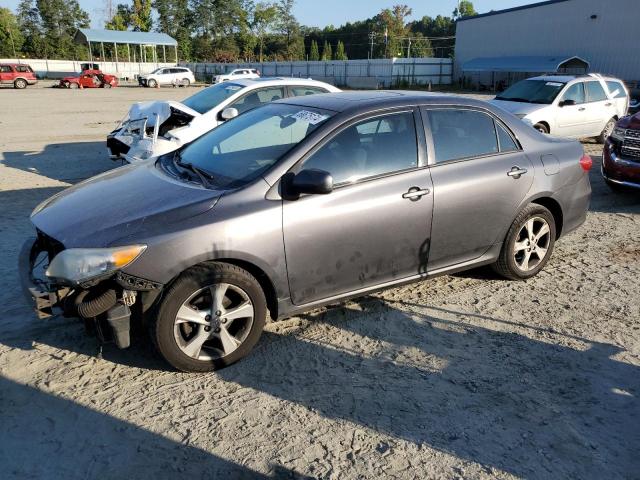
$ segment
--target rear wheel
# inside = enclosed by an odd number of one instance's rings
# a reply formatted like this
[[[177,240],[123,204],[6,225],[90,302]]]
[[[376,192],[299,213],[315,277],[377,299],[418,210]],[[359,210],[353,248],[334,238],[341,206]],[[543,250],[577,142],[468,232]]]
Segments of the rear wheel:
[[[538,130],[541,133],[545,134],[549,134],[549,129],[545,124],[541,123],[538,123],[534,125],[534,129]]]
[[[27,86],[27,81],[23,79],[16,79],[14,83],[14,88],[19,89],[25,89]]]
[[[604,144],[607,138],[612,134],[615,127],[616,122],[617,121],[613,118],[608,121],[603,130],[601,134],[597,137],[596,138],[597,142],[601,144]]]
[[[157,81],[153,79],[149,79],[147,82],[147,86],[151,88],[154,88],[158,86]]]
[[[185,78],[181,82],[181,86],[185,87],[189,87],[190,85],[190,80]]]
[[[550,211],[541,205],[531,204],[520,212],[509,229],[498,260],[493,266],[495,271],[506,278],[514,280],[523,280],[533,277],[546,265],[553,251],[556,235],[556,227],[554,218]]]
[[[112,86],[110,83],[104,83],[103,85],[103,89],[104,88],[108,89],[113,87]]]
[[[161,355],[176,369],[187,372],[202,372],[215,370],[230,365],[247,355],[258,341],[266,320],[267,308],[264,293],[255,278],[245,270],[230,264],[213,262],[190,269],[182,274],[169,289],[163,299],[156,318],[150,326],[152,338]]]

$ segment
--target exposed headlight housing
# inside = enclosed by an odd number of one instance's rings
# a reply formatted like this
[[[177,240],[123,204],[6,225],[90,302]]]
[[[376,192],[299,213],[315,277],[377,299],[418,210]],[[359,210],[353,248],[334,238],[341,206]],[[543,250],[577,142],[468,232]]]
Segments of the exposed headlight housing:
[[[626,133],[626,129],[618,127],[614,127],[612,134],[611,132],[611,137],[617,140],[622,141],[624,140]]]
[[[110,248],[73,248],[62,251],[54,257],[46,271],[47,277],[63,280],[76,284],[114,272],[127,266],[139,257],[146,250],[146,245],[127,246]]]

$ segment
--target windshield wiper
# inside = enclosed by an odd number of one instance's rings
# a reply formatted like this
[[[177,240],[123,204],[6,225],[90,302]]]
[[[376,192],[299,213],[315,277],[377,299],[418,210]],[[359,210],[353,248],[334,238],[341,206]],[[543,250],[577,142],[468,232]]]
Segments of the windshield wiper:
[[[191,163],[186,163],[182,162],[180,152],[176,152],[173,159],[175,165],[192,172],[198,177],[204,186],[209,187],[216,187],[212,182],[215,178],[211,173],[200,167],[195,166]]]
[[[510,101],[520,102],[531,103],[530,100],[524,98],[516,97],[505,97],[497,96],[495,99],[499,100]]]

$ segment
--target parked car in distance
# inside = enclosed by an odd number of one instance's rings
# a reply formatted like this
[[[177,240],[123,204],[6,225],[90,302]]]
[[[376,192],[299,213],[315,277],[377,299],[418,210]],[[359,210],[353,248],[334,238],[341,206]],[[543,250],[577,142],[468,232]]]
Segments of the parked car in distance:
[[[341,91],[327,83],[307,79],[285,78],[259,78],[257,79],[246,79],[210,86],[185,99],[182,103],[169,101],[159,101],[134,104],[121,124],[107,136],[107,145],[113,159],[123,159],[131,163],[144,160],[173,151],[215,128],[229,118],[269,102],[283,98],[331,92]]]
[[[260,72],[256,69],[243,68],[245,69],[236,69],[226,74],[215,75],[213,78],[213,83],[215,84],[233,80],[246,79],[246,78],[253,79],[260,77]]]
[[[601,171],[606,182],[612,189],[617,190],[628,188],[640,189],[640,112],[634,115],[622,118],[617,123],[611,135],[607,140],[603,153],[603,159]]]
[[[154,88],[158,86],[167,85],[187,87],[195,82],[195,78],[194,75],[190,69],[185,67],[160,67],[149,74],[138,76],[138,82],[140,86]]]
[[[14,64],[4,63],[0,65],[0,84],[11,85],[16,89],[23,89],[30,85],[36,84],[38,80],[33,70],[29,65],[21,64]]]
[[[490,102],[512,113],[541,132],[561,137],[577,138],[596,137],[602,144],[614,128],[615,122],[626,115],[629,104],[629,94],[622,80],[594,74],[578,76],[565,75],[541,76],[535,77],[515,83]]]
[[[206,371],[229,365],[248,354],[260,336],[267,318],[281,318],[392,286],[488,264],[507,279],[529,279],[547,264],[557,240],[585,222],[591,191],[588,174],[591,162],[579,142],[543,135],[491,104],[468,98],[421,93],[373,91],[290,97],[249,111],[156,161],[122,167],[71,187],[39,205],[30,216],[39,237],[27,241],[20,254],[22,278],[43,312],[64,302],[66,314],[99,323],[99,332],[111,332],[118,346],[128,347],[130,322],[145,316],[154,344],[169,363],[181,371]],[[40,276],[41,260],[47,273]]]
[[[106,74],[99,70],[84,70],[82,73],[62,78],[59,82],[58,87],[63,88],[76,89],[81,87],[84,88],[110,88],[118,86],[118,79],[115,75]]]

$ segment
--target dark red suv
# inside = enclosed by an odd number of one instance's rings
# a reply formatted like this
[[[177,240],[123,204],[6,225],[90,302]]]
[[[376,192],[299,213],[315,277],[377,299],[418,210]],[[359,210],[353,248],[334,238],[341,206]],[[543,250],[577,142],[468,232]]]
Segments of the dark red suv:
[[[23,89],[27,87],[27,85],[33,85],[37,83],[37,78],[34,72],[30,66],[23,64],[0,64],[0,84],[13,84],[14,88],[19,89]]]
[[[634,115],[622,118],[617,123],[611,135],[606,141],[603,154],[602,173],[606,181],[612,188],[625,187],[640,188],[640,112]]]

